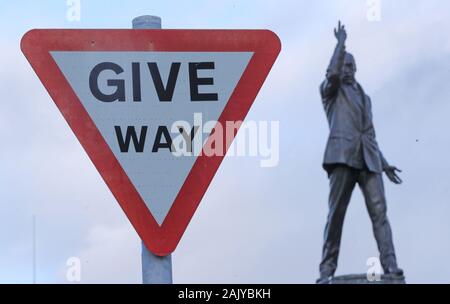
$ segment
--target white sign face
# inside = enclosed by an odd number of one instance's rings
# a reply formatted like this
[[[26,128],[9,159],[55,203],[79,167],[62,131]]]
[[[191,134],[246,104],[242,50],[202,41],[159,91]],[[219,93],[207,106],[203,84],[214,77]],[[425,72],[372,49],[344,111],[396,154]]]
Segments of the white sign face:
[[[161,226],[197,157],[193,156],[175,156],[172,152],[173,146],[169,143],[181,133],[171,128],[176,121],[186,121],[194,126],[194,113],[201,113],[203,122],[210,121],[217,121],[254,53],[252,52],[155,52],[138,51],[134,52],[98,51],[85,52],[69,51],[52,51],[51,55],[117,159],[157,222]]]

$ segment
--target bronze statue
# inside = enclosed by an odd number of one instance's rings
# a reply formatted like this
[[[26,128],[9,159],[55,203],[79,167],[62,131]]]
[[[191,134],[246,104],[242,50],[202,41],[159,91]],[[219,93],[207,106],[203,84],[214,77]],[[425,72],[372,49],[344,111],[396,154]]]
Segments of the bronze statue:
[[[355,80],[356,64],[352,55],[345,50],[345,44],[347,36],[345,28],[339,21],[338,28],[333,31],[338,42],[326,74],[326,78],[319,88],[329,125],[330,132],[325,152],[323,167],[327,171],[330,183],[329,204],[329,211],[324,234],[323,252],[318,283],[328,283],[336,271],[344,217],[354,188],[357,183],[363,194],[373,227],[373,231],[380,254],[380,260],[385,274],[402,276],[403,272],[397,265],[391,230],[386,211],[386,202],[382,176],[383,171],[393,183],[398,184],[402,182],[396,172],[402,172],[394,166],[389,165],[380,150],[377,143],[372,119],[371,100],[364,92],[360,84]]]

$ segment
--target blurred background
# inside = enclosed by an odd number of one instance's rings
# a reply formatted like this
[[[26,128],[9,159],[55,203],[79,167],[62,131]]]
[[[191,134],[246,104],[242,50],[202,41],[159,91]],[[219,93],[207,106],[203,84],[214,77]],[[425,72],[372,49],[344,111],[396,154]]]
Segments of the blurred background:
[[[450,112],[450,3],[444,0],[408,1],[323,0],[319,1],[134,1],[76,1],[54,0],[42,1],[20,0],[0,3],[0,90],[2,98],[0,112],[0,283],[33,283],[33,246],[35,251],[35,282],[40,283],[68,283],[67,274],[72,256],[81,262],[81,283],[141,283],[141,243],[136,233],[20,50],[19,43],[24,33],[33,28],[131,28],[131,20],[136,16],[148,14],[161,16],[163,28],[210,29],[271,29],[282,40],[282,51],[248,115],[247,120],[280,121],[280,162],[275,168],[261,168],[258,157],[235,157],[225,158],[173,256],[174,283],[313,283],[318,275],[323,233],[327,212],[328,180],[321,166],[328,130],[318,90],[335,45],[333,29],[341,19],[348,31],[347,50],[354,54],[358,67],[357,78],[372,99],[374,120],[379,144],[388,161],[402,169],[403,186],[395,186],[385,179],[388,207],[399,262],[409,283],[450,283],[450,222],[448,218],[450,211],[450,137],[448,133]],[[368,215],[359,189],[355,189],[346,218],[337,274],[366,273],[366,260],[378,254]],[[35,247],[33,244],[33,214],[35,218]],[[73,12],[78,2],[80,10]]]

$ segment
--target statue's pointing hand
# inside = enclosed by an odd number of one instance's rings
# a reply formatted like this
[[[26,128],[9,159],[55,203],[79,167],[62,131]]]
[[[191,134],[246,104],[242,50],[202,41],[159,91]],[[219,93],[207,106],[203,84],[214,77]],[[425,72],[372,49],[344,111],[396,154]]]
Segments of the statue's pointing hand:
[[[346,32],[345,27],[342,23],[341,25],[341,21],[338,22],[338,27],[334,29],[334,32],[335,36],[339,43],[344,43],[346,40],[347,36]]]

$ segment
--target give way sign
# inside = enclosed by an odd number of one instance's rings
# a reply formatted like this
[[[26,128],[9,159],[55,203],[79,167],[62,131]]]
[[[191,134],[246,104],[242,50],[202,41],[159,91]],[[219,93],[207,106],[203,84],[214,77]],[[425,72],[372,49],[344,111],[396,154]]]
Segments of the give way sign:
[[[173,252],[209,185],[235,135],[218,136],[217,126],[224,126],[229,122],[240,122],[244,119],[280,51],[281,45],[277,36],[269,30],[86,30],[37,29],[25,34],[21,42],[21,49],[69,125],[148,249],[157,255],[163,256]]]

